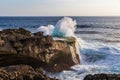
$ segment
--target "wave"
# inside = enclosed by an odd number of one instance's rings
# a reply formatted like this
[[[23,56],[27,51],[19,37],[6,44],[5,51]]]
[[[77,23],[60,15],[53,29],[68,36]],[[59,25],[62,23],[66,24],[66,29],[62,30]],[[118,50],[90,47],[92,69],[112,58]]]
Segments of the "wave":
[[[54,25],[42,26],[41,26],[36,30],[41,31],[43,31],[45,35],[51,35],[55,37],[72,37],[70,36],[74,37],[75,35],[74,34],[76,27],[75,27],[77,23],[76,22],[76,21],[69,17],[65,17],[61,19],[56,23],[55,27]]]
[[[80,53],[81,63],[80,65],[76,65],[70,68],[72,69],[68,71],[64,71],[60,73],[56,74],[51,74],[51,73],[47,75],[54,77],[58,77],[61,80],[83,80],[83,79],[87,74],[104,73],[120,73],[120,67],[119,69],[120,63],[120,51],[119,46],[115,45],[111,45],[106,43],[101,42],[98,40],[95,41],[95,38],[94,40],[82,41],[81,38],[78,38],[75,36],[74,32],[80,34],[102,34],[98,31],[75,31],[76,27],[75,26],[77,25],[76,21],[72,20],[72,18],[66,17],[64,17],[57,22],[55,26],[51,25],[46,26],[42,26],[37,29],[39,31],[43,31],[44,33],[44,35],[50,35],[60,37],[68,37],[72,36],[77,38],[81,47],[76,47],[80,49]],[[86,25],[81,28],[101,28],[101,25],[100,27],[96,26],[86,26]],[[98,37],[101,39],[102,39],[99,35]],[[102,26],[103,28],[105,27],[103,26]],[[109,28],[111,28],[110,26]]]
[[[52,35],[54,28],[54,26],[53,25],[49,25],[47,26],[42,26],[37,29],[37,31],[41,31],[44,32],[44,35]]]
[[[52,77],[56,77],[56,75],[58,79],[59,78],[61,80],[83,80],[84,77],[88,74],[106,73],[109,73],[107,74],[112,73],[110,74],[114,73],[119,74],[120,72],[120,66],[119,68],[120,64],[120,50],[118,45],[112,45],[105,43],[98,42],[92,41],[86,42],[88,41],[83,41],[79,40],[81,41],[80,43],[81,47],[80,51],[81,49],[81,55],[80,53],[81,58],[81,62],[82,61],[80,65],[76,65],[72,67],[71,66],[71,70],[60,72],[62,73],[54,74],[50,74],[52,73],[48,74],[52,76]]]
[[[79,28],[91,28],[93,26],[91,25],[76,25],[78,29]]]
[[[56,75],[54,76],[56,76],[61,80],[83,80],[84,77],[88,74],[106,73],[116,73],[116,74],[120,73],[120,61],[119,63],[120,59],[120,49],[115,45],[116,46],[111,45],[98,42],[87,42],[83,41],[85,42],[81,42],[81,53],[82,63],[80,65],[76,65],[70,68],[72,69],[68,71],[64,71]]]
[[[53,32],[53,36],[67,37],[69,37],[74,36],[72,37],[76,36],[74,34],[76,28],[75,27],[77,23],[76,22],[76,21],[71,18],[67,17],[65,17],[63,18],[57,22],[57,23]]]
[[[85,24],[81,25],[76,25],[78,29],[79,28],[99,28],[112,29],[120,29],[119,25],[101,25],[97,24],[99,25],[93,24]]]
[[[102,32],[94,31],[75,31],[76,34],[100,34]]]

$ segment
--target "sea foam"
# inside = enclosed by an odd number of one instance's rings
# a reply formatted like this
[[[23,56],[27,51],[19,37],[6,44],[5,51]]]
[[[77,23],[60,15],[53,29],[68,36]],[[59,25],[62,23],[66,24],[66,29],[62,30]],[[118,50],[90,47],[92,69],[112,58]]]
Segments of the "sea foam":
[[[78,38],[75,36],[74,31],[75,33],[77,23],[75,19],[74,21],[73,19],[69,17],[65,17],[61,19],[56,23],[56,25],[55,26],[51,25],[45,26],[40,26],[37,30],[37,31],[41,31],[45,34],[43,35],[50,35],[54,37],[61,37],[59,38],[64,37],[62,38],[66,37],[70,37],[70,39],[75,39],[76,43],[75,44],[76,50],[76,54],[77,52],[80,58],[80,53],[79,48],[80,44],[79,46]],[[73,54],[73,59],[74,57],[74,52],[72,50],[72,48],[70,48],[71,50],[72,55]],[[75,38],[72,38],[73,37]]]
[[[69,17],[65,17],[63,18],[57,22],[56,26],[55,24],[55,29],[53,31],[53,35],[52,33],[53,36],[64,37],[68,37],[75,36],[74,33],[74,32],[76,28],[75,27],[77,23],[76,22],[76,21]]]
[[[54,25],[42,26],[40,26],[37,30],[37,31],[41,31],[44,32],[44,35],[51,35],[55,37],[74,37],[75,35],[74,36],[74,32],[76,29],[76,23],[77,25],[76,21],[69,17],[65,17],[61,19],[56,23],[55,27]]]
[[[39,31],[44,32],[44,35],[52,35],[54,28],[54,26],[53,25],[50,25],[46,26],[41,26],[36,30]]]
[[[76,28],[77,27],[75,27],[77,23],[76,22],[76,21],[71,18],[67,17],[65,17],[60,20],[59,20],[55,26],[51,25],[53,26],[51,30],[51,27],[41,26],[42,27],[37,30],[41,30],[43,29],[45,35],[47,32],[47,35],[51,35],[56,37],[71,37],[71,36],[76,38],[76,45],[75,45],[77,49],[77,53],[79,53],[79,44],[80,42],[81,50],[80,49],[81,53],[80,56],[79,54],[81,61],[80,59],[81,63],[80,65],[76,65],[70,68],[72,68],[72,69],[68,71],[64,71],[56,75],[54,74],[51,76],[59,78],[61,80],[83,80],[83,79],[87,74],[104,73],[118,73],[116,74],[120,73],[120,61],[119,63],[120,59],[120,46],[119,46],[120,44],[116,43],[118,44],[114,46],[109,44],[96,41],[90,41],[92,40],[84,41],[80,39],[82,38],[77,38],[74,34],[74,32]],[[71,47],[70,48],[72,53],[74,53]],[[74,59],[74,55],[72,55],[73,57]],[[50,74],[52,73],[48,74],[48,75],[52,75]],[[44,29],[45,27],[45,31]],[[75,59],[74,61],[76,61]]]

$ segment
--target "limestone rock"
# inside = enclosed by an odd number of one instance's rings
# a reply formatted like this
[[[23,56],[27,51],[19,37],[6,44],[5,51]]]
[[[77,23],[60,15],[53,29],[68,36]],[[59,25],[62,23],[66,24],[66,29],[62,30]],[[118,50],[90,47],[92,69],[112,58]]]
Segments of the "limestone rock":
[[[54,72],[54,71],[57,72],[61,71],[65,69],[69,69],[71,66],[75,65],[80,64],[79,53],[77,53],[76,44],[75,38],[66,38],[68,39],[61,41],[63,40],[53,40],[52,36],[43,36],[43,33],[41,32],[34,33],[34,34],[29,31],[25,30],[21,28],[19,29],[8,29],[1,31],[0,32],[0,66],[2,67],[6,66],[15,65],[24,64],[32,66],[33,68],[37,68],[41,67],[45,69],[46,70]]]

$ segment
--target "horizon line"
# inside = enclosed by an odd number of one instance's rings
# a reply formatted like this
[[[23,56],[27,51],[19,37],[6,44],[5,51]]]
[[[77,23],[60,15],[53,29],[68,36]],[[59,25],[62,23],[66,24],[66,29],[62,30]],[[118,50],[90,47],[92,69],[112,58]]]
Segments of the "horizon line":
[[[104,16],[106,15],[102,16],[98,15],[99,16],[32,16],[34,15],[30,16],[24,15],[26,16],[18,15],[19,16],[14,15],[16,16],[11,15],[13,16],[7,16],[9,15],[4,16],[0,15],[0,17],[120,17],[120,15],[118,16],[113,15],[115,16],[111,15],[113,16],[108,15],[110,16]]]

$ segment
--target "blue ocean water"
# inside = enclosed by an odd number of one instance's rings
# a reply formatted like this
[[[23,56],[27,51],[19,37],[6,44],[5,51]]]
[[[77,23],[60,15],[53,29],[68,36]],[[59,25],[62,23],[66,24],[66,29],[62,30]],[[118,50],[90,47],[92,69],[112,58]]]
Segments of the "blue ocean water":
[[[77,26],[75,33],[75,34],[79,39],[80,47],[81,45],[80,51],[81,59],[81,63],[80,65],[76,65],[71,68],[74,70],[64,71],[56,75],[54,74],[47,74],[51,76],[56,76],[62,80],[81,80],[83,79],[85,75],[89,74],[102,73],[120,73],[120,67],[119,69],[120,63],[120,24],[120,17],[70,17],[77,21],[78,28]],[[36,32],[39,27],[44,25],[45,26],[49,24],[54,25],[58,22],[58,20],[62,18],[63,17],[0,17],[0,30],[4,29],[13,28],[17,28],[21,27],[31,31],[34,32]]]
[[[81,34],[81,37],[89,39],[99,40],[109,42],[119,42],[119,37],[120,33],[119,35],[120,30],[119,32],[120,26],[120,17],[71,17],[76,20],[78,25],[87,25],[87,27],[81,27],[77,28],[76,34]],[[44,25],[49,25],[47,24],[55,25],[59,19],[63,18],[61,17],[0,17],[0,29],[13,28],[17,28],[22,27],[29,30],[33,32],[36,32],[36,29],[41,26]],[[87,36],[91,35],[94,34],[94,36],[88,37]]]

